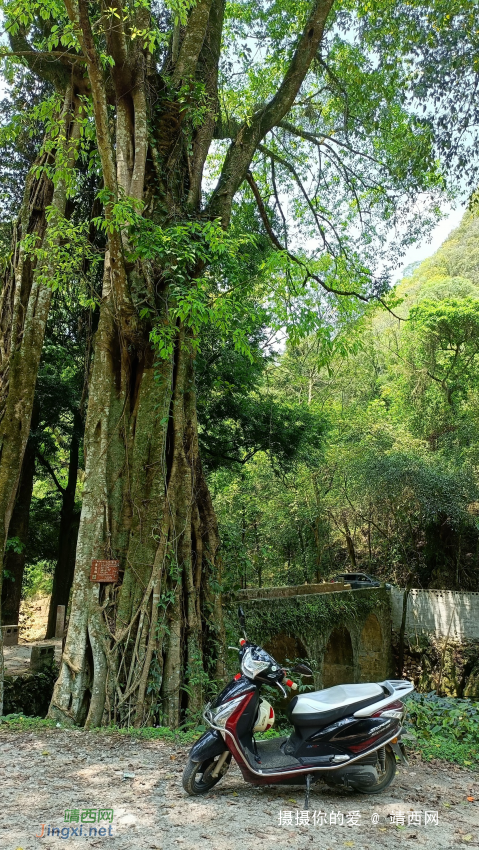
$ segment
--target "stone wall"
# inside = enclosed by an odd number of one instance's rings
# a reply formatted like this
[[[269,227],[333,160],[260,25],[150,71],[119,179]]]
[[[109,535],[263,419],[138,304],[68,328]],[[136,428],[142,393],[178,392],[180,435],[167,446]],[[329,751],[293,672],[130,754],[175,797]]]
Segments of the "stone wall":
[[[479,699],[479,593],[413,589],[408,596],[404,652],[404,675],[412,679],[417,689],[424,692],[434,690],[440,695]],[[399,654],[398,637],[403,612],[404,590],[395,588],[391,592],[393,636],[393,650],[396,656]]]
[[[448,637],[453,640],[479,640],[479,593],[471,592],[460,592],[441,590],[429,590],[411,589],[408,600],[406,623],[406,634],[410,636],[429,634],[438,637]],[[391,592],[391,608],[393,629],[399,632],[403,610],[404,589],[393,588]]]
[[[411,638],[406,637],[404,649],[404,662],[403,675],[413,681],[417,690],[421,692],[436,691],[439,696],[449,696],[479,700],[479,640],[453,640],[433,635],[422,634]],[[398,646],[396,641],[392,649],[397,656]]]

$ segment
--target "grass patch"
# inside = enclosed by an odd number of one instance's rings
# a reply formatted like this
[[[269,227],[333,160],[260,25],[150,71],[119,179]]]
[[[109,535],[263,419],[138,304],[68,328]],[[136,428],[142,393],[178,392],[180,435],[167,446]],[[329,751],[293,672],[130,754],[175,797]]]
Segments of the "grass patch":
[[[479,769],[479,748],[471,748],[469,744],[462,743],[450,738],[446,738],[441,736],[435,736],[428,740],[422,740],[418,739],[413,746],[425,761],[431,761],[434,759],[440,759],[451,763],[455,763],[473,769]]]
[[[196,728],[184,730],[173,730],[168,727],[149,727],[135,728],[133,727],[125,728],[113,726],[108,726],[90,730],[94,733],[107,734],[117,734],[142,740],[162,740],[177,744],[192,744],[204,733],[205,727]]]
[[[11,714],[0,717],[0,730],[9,730],[17,732],[34,731],[42,731],[48,729],[56,728],[57,724],[55,721],[48,718],[26,716],[22,714]]]
[[[408,709],[407,731],[415,738],[411,748],[418,752],[425,761],[439,759],[473,769],[479,770],[479,703],[467,699],[440,698],[433,692],[427,695],[415,693],[405,701]],[[176,745],[190,745],[196,741],[205,730],[204,724],[186,729],[173,730],[167,727],[122,728],[114,725],[90,730],[84,734],[117,735],[143,740],[161,740]],[[10,730],[14,732],[36,731],[41,732],[47,729],[70,728],[47,718],[29,717],[22,714],[11,714],[0,719],[0,730]],[[289,729],[283,729],[280,721],[277,728],[256,736],[260,739],[274,738],[279,735],[288,734]]]
[[[183,730],[173,730],[167,727],[122,728],[112,725],[113,726],[100,727],[88,730],[81,730],[87,734],[120,735],[141,740],[163,740],[175,744],[188,745],[197,740],[205,730],[205,727]],[[0,718],[0,730],[9,730],[15,732],[37,731],[41,732],[47,729],[58,729],[69,730],[70,726],[61,724],[54,720],[47,718],[31,717],[20,714],[10,714]]]

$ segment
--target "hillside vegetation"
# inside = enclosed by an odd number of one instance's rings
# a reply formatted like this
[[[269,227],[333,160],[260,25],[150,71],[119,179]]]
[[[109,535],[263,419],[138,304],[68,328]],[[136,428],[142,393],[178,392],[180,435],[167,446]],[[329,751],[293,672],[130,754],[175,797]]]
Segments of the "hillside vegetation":
[[[261,402],[265,422],[270,409],[270,444],[264,433],[236,462],[211,472],[210,477],[223,540],[223,555],[228,582],[234,586],[310,582],[331,576],[341,569],[359,568],[398,583],[413,582],[416,586],[478,590],[479,542],[478,464],[479,460],[478,376],[479,334],[479,218],[473,209],[434,255],[410,271],[396,287],[395,316],[379,307],[366,310],[327,346],[313,337],[266,362],[260,384],[249,394],[252,417]],[[288,444],[288,428],[298,449],[289,456],[278,451],[277,426],[278,407],[289,410],[290,421],[284,420],[283,443]],[[230,434],[237,433],[239,418],[232,411],[227,424]],[[214,405],[214,386],[209,403]]]

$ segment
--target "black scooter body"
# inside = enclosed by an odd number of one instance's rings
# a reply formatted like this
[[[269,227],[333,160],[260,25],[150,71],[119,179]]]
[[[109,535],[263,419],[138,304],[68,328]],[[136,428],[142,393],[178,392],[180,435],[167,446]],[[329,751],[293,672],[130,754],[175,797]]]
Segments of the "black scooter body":
[[[268,749],[269,751],[273,742],[277,742],[285,756],[292,756],[291,765],[296,759],[300,765],[315,767],[324,767],[331,766],[333,757],[346,755],[355,760],[386,743],[399,732],[401,723],[397,719],[376,717],[358,718],[351,715],[325,725],[307,726],[293,725],[293,730],[288,739],[270,739]],[[260,688],[244,676],[237,680],[232,680],[217,697],[211,707],[216,708],[242,695],[253,693],[253,696],[237,723],[236,730],[239,741],[253,768],[260,766],[266,771],[270,770],[267,754],[261,759],[262,742],[258,742],[255,749],[253,742],[252,730],[257,713],[260,699]],[[215,757],[228,749],[226,742],[219,730],[209,729],[195,744],[190,753],[191,759],[198,762]],[[295,697],[288,706],[290,711],[294,708]],[[361,704],[357,703],[353,707],[356,711]],[[255,750],[259,753],[259,762]]]

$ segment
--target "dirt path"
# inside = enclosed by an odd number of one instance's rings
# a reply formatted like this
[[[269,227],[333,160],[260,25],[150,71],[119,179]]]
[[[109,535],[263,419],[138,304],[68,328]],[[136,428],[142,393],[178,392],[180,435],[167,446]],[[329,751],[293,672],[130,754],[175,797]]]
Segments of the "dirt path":
[[[408,848],[419,846],[439,850],[461,847],[479,848],[479,775],[450,765],[427,765],[414,758],[408,768],[401,768],[392,787],[378,798],[332,791],[320,783],[313,789],[309,824],[296,825],[296,815],[303,809],[303,790],[292,787],[256,789],[244,783],[236,766],[207,798],[187,799],[181,787],[181,775],[188,749],[156,741],[138,741],[127,737],[61,730],[46,730],[39,733],[17,733],[0,729],[0,850],[27,850],[107,846],[115,850],[196,850],[203,845],[206,850],[276,850],[318,848],[322,850],[385,850],[405,841]],[[437,812],[438,824],[424,825],[424,811]],[[408,813],[421,812],[420,825],[408,825]],[[48,828],[63,829],[63,837],[48,837]],[[73,823],[65,823],[65,811],[73,812]],[[313,824],[313,812],[317,822],[326,818],[326,825]],[[343,825],[329,822],[340,819],[337,813],[343,814]],[[281,811],[283,820],[293,822],[279,825]],[[102,810],[102,820],[98,824],[98,810]]]

